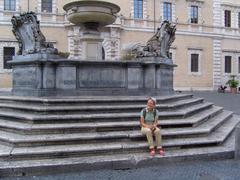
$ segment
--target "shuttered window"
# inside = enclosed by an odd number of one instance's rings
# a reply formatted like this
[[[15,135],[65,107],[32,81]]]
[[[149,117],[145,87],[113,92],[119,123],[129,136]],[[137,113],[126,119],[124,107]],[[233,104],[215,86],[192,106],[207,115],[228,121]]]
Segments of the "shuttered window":
[[[3,50],[4,63],[3,66],[4,64],[3,68],[6,69],[11,69],[11,64],[10,66],[7,62],[12,60],[12,58],[15,54],[15,48],[13,47],[4,47]]]
[[[191,23],[196,23],[197,25],[198,21],[198,6],[191,6]]]
[[[134,0],[134,18],[143,18],[143,0]]]
[[[16,0],[4,0],[4,10],[13,11],[17,10],[16,9]]]
[[[232,57],[230,56],[225,56],[225,67],[224,65],[225,69],[224,72],[227,73],[231,73],[231,61]]]
[[[163,7],[163,16],[164,20],[172,21],[172,4],[168,2],[164,2]]]
[[[191,54],[191,72],[199,72],[199,54]]]
[[[225,15],[225,27],[231,27],[231,11],[227,10],[226,9],[224,13]]]
[[[52,12],[52,0],[42,0],[42,12]]]

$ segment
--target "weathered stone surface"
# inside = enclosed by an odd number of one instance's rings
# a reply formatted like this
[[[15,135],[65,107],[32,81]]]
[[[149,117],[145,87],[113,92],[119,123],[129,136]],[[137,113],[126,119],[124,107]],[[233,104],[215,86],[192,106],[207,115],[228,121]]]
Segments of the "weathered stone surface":
[[[171,161],[175,159],[181,160],[189,158],[197,159],[205,157],[226,158],[233,157],[234,144],[231,140],[231,136],[235,126],[239,121],[239,117],[219,107],[214,106],[210,103],[203,102],[202,98],[193,98],[188,95],[174,95],[172,96],[163,96],[157,97],[158,108],[162,109],[160,113],[160,122],[163,139],[163,145],[166,150],[166,156],[162,158],[157,155],[153,158],[149,159],[147,142],[140,132],[139,128],[139,111],[146,102],[146,96],[114,97],[114,96],[103,98],[98,96],[81,98],[71,97],[65,98],[61,97],[57,98],[16,97],[0,97],[1,102],[0,105],[0,126],[1,130],[0,142],[6,144],[1,146],[0,155],[0,171],[1,175],[8,175],[12,167],[16,176],[28,173],[50,173],[46,167],[54,167],[55,172],[67,169],[71,167],[77,170],[82,167],[86,170],[90,166],[96,168],[104,165],[109,168],[119,168],[138,167],[146,163],[153,165],[155,163]],[[87,111],[86,104],[91,109],[106,109],[102,112]],[[74,110],[80,109],[81,112],[71,113],[63,109]],[[131,109],[128,113],[120,110],[127,107]],[[122,112],[112,112],[115,108]],[[138,114],[133,107],[139,108]],[[226,143],[233,143],[228,146],[222,145]],[[42,114],[48,108],[48,113]],[[11,147],[7,146],[8,143]]]
[[[11,63],[13,66],[13,95],[30,96],[47,96],[70,95],[80,95],[84,96],[89,95],[106,95],[149,95],[149,96],[173,94],[173,71],[174,65],[161,58],[145,58],[138,61],[88,61],[66,60],[48,60],[42,59],[30,61],[13,60]]]
[[[236,126],[235,135],[235,157],[236,159],[240,159],[240,123]]]
[[[117,15],[116,14],[120,11],[120,7],[117,5],[109,2],[90,0],[92,1],[83,0],[67,3],[63,8],[67,13],[67,19],[72,23],[76,25],[81,26],[82,33],[80,38],[82,47],[82,59],[87,60],[102,60],[102,42],[103,40],[100,35],[100,29],[104,26],[111,24],[115,21]]]
[[[129,54],[130,55],[138,58],[139,57],[157,57],[170,58],[169,54],[169,50],[171,45],[175,39],[175,37],[176,25],[174,25],[168,21],[163,21],[161,25],[157,30],[153,37],[152,37],[147,41],[146,45],[142,45],[138,44],[135,45],[131,48],[126,50],[126,51],[130,51]]]
[[[18,16],[13,16],[11,20],[13,25],[13,33],[18,41],[19,45],[19,50],[18,55],[37,54],[35,53],[44,54],[57,54],[57,51],[58,52],[56,48],[54,48],[52,43],[47,43],[45,37],[42,33],[40,29],[40,23],[37,19],[37,15],[33,12],[26,12],[28,13],[23,13]]]

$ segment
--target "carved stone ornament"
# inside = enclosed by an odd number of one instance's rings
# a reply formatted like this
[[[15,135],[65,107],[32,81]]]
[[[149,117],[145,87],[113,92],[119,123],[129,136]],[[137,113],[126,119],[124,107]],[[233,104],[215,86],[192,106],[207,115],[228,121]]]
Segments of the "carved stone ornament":
[[[135,55],[135,57],[158,57],[169,58],[169,50],[171,45],[175,39],[176,24],[175,26],[167,21],[164,21],[161,25],[161,27],[157,29],[157,31],[154,36],[147,41],[147,45],[145,46],[140,45],[136,46],[135,47],[135,48],[131,50],[133,55]]]
[[[40,23],[37,19],[37,15],[33,12],[29,12],[27,13],[23,13],[18,16],[13,16],[11,20],[13,27],[12,31],[16,38],[19,44],[19,48],[18,55],[23,55],[39,53],[54,54],[58,54],[58,49],[54,48],[52,43],[50,43],[46,42],[46,38],[45,37],[42,33],[40,29]]]

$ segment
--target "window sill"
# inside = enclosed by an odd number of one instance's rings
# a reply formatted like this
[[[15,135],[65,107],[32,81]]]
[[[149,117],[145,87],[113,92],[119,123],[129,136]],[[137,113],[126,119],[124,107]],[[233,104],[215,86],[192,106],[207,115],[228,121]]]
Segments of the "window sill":
[[[190,76],[201,76],[203,74],[200,72],[192,72],[188,73]]]
[[[44,15],[50,15],[48,16],[53,15],[57,13],[49,12],[41,12],[37,14]]]
[[[198,23],[191,23],[191,22],[188,24],[195,25],[201,25]]]
[[[222,76],[226,78],[231,78],[229,77],[233,74],[231,73],[223,73]]]
[[[137,18],[133,17],[132,19],[136,21],[142,21],[146,19],[142,18]]]
[[[11,74],[12,73],[12,69],[0,69],[0,74]]]
[[[14,10],[4,10],[1,12],[10,13],[15,13],[19,11]]]

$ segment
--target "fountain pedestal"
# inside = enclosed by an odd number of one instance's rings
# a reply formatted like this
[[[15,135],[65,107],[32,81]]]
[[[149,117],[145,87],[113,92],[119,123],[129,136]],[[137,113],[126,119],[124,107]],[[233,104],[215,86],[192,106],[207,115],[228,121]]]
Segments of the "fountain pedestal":
[[[94,31],[87,29],[85,31],[84,29],[82,36],[81,35],[80,40],[82,43],[82,59],[85,60],[102,60],[102,43],[103,39],[100,37],[100,33],[98,31]]]
[[[116,13],[120,11],[119,6],[108,2],[92,0],[89,1],[85,0],[77,1],[66,4],[63,8],[67,13],[67,17],[70,22],[76,25],[80,26],[83,31],[82,35],[80,39],[82,43],[83,48],[82,55],[82,60],[102,60],[102,43],[103,39],[101,38],[100,33],[101,28],[105,26],[113,23],[116,19]]]

